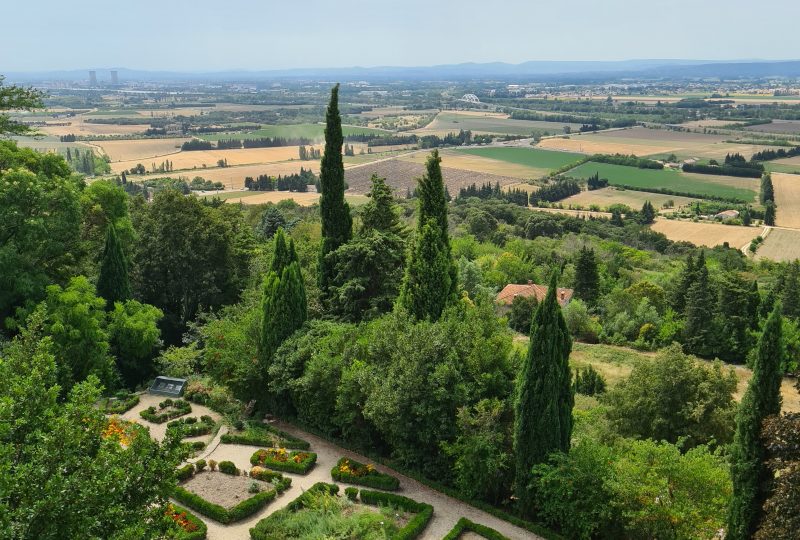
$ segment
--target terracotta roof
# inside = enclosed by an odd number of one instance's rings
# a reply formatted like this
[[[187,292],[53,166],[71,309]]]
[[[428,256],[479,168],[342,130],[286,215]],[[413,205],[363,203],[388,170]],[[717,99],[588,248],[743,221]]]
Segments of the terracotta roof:
[[[533,283],[529,281],[528,284],[508,284],[499,292],[495,300],[498,305],[510,305],[516,296],[530,297],[534,296],[538,302],[543,301],[547,294],[548,290],[547,286]],[[570,301],[574,293],[574,289],[564,288],[557,288],[557,297],[559,304],[563,307]]]

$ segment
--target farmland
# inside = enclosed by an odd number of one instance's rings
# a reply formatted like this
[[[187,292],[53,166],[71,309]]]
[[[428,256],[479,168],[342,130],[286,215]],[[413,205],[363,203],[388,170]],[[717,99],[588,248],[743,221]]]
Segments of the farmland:
[[[519,165],[545,170],[556,169],[577,161],[584,156],[576,153],[543,150],[535,148],[513,147],[488,147],[485,148],[460,149],[459,152]]]
[[[244,181],[246,177],[256,177],[263,174],[274,176],[299,173],[301,167],[311,170],[317,174],[319,170],[319,161],[302,161],[297,160],[268,164],[258,164],[218,168],[220,167],[183,171],[177,171],[173,173],[154,173],[141,176],[129,176],[129,180],[138,182],[145,179],[158,178],[168,176],[191,179],[198,176],[213,182],[220,182],[225,185],[225,189],[240,190],[244,188]]]
[[[173,154],[168,154],[164,156],[156,156],[152,158],[157,163],[164,159],[169,159],[172,163],[174,170],[197,169],[217,166],[218,160],[226,160],[229,166],[265,163],[265,164],[286,161],[299,160],[298,146],[285,146],[283,147],[257,148],[226,150],[184,151]],[[117,172],[129,169],[137,165],[142,159],[134,159],[126,161],[112,162],[112,171]],[[150,165],[148,158],[143,158],[146,168]]]
[[[796,135],[800,134],[800,121],[792,120],[785,120],[775,119],[770,123],[751,126],[744,128],[748,131],[754,131],[766,133],[783,134],[787,134]]]
[[[241,203],[246,205],[250,205],[270,203],[276,203],[285,200],[292,200],[301,206],[310,206],[318,202],[320,195],[314,191],[304,192],[270,191],[262,192],[245,191],[232,194],[222,199],[229,203]],[[361,195],[346,195],[345,198],[351,206],[355,206],[366,203],[369,199],[365,196]],[[215,195],[207,195],[212,197]]]
[[[800,231],[790,229],[772,228],[766,235],[763,243],[759,246],[755,256],[756,259],[767,259],[777,261],[790,262],[800,258]]]
[[[462,129],[471,131],[475,133],[485,133],[505,135],[518,135],[529,136],[534,133],[563,133],[565,125],[575,132],[580,128],[581,124],[509,119],[507,115],[494,113],[478,113],[452,112],[448,111],[439,113],[431,123],[423,128],[413,131],[418,135],[444,135],[451,132],[457,132]]]
[[[712,247],[725,244],[737,249],[746,246],[754,238],[762,234],[762,229],[757,227],[750,227],[727,225],[715,223],[671,220],[660,218],[651,226],[652,230],[662,233],[672,241],[685,241],[700,246]]]
[[[565,206],[581,206],[587,208],[593,205],[598,205],[601,209],[605,209],[614,204],[624,204],[633,209],[640,209],[645,201],[650,201],[657,210],[670,200],[677,209],[699,199],[630,190],[614,187],[609,187],[591,191],[584,191],[560,201]],[[668,208],[665,212],[671,212]]]
[[[184,138],[160,138],[156,139],[141,139],[121,140],[93,141],[91,144],[96,147],[110,158],[112,162],[125,161],[147,160],[179,152],[182,143],[190,139]]]
[[[609,180],[609,184],[649,190],[667,189],[677,193],[728,199],[737,199],[744,202],[751,202],[755,200],[756,191],[759,185],[757,180],[721,176],[690,174],[671,170],[643,169],[632,167],[601,163],[587,162],[567,172],[566,176],[585,179],[596,173]]]
[[[324,138],[324,124],[308,124],[276,125],[264,125],[258,130],[243,132],[217,133],[200,135],[200,138],[210,141],[216,141],[222,139],[241,139],[239,140],[266,138],[305,138],[321,142]],[[344,136],[365,134],[388,135],[389,131],[378,129],[365,127],[344,125],[342,129]]]
[[[775,194],[775,202],[777,206],[776,221],[776,225],[782,227],[796,228],[800,229],[800,175],[796,175],[777,173],[772,173],[772,178]]]

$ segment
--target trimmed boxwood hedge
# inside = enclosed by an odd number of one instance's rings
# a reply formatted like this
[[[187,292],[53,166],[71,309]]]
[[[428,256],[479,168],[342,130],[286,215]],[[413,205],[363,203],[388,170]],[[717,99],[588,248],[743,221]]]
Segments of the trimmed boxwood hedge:
[[[154,423],[159,424],[171,419],[191,413],[192,409],[189,402],[182,400],[176,400],[168,399],[159,403],[158,410],[153,405],[140,412],[140,416],[147,421]],[[176,410],[171,411],[159,412],[168,407],[174,407]]]
[[[391,493],[363,490],[360,491],[360,498],[362,503],[371,505],[396,507],[406,511],[415,513],[412,519],[401,529],[394,535],[392,540],[411,540],[417,538],[425,529],[433,515],[433,507],[428,504],[415,501],[406,497]]]
[[[187,480],[194,475],[195,471],[195,465],[190,463],[180,467],[177,471],[176,476],[179,482],[183,482],[183,481]]]
[[[176,486],[173,493],[173,498],[203,515],[223,524],[229,524],[243,519],[259,511],[275,498],[278,494],[288,489],[290,482],[285,481],[289,479],[282,479],[276,483],[274,488],[269,490],[258,493],[229,509],[210,502],[180,486]]]
[[[118,392],[115,396],[107,398],[101,401],[101,407],[106,414],[123,414],[140,403],[140,396],[137,394],[133,394],[126,392]]]
[[[307,474],[316,462],[317,454],[312,452],[298,451],[288,452],[286,461],[280,461],[272,457],[269,450],[262,449],[257,451],[252,455],[250,460],[251,464],[266,467],[275,470],[300,474]],[[294,459],[297,456],[301,456],[300,462],[295,462]]]
[[[321,491],[325,491],[332,495],[338,494],[339,486],[334,484],[330,484],[320,482],[316,483],[287,505],[283,510],[277,512],[294,512],[303,508],[311,494]],[[273,540],[265,535],[262,530],[270,518],[277,514],[273,514],[261,520],[254,527],[250,529],[250,534],[251,540]]]
[[[478,524],[462,517],[456,524],[455,527],[441,540],[457,540],[464,532],[471,531],[489,540],[509,540],[509,538],[500,533],[495,530],[483,525]]]
[[[167,430],[180,430],[182,438],[193,437],[210,434],[216,425],[215,421],[209,415],[202,415],[199,420],[195,417],[188,417],[170,421],[167,425]]]
[[[236,444],[258,446],[272,446],[273,439],[270,435],[277,436],[282,439],[282,447],[290,449],[307,450],[311,447],[307,441],[297,438],[283,431],[268,425],[262,423],[252,422],[247,422],[245,433],[235,434],[228,433],[221,436],[221,442],[228,444]],[[259,435],[259,431],[264,432]]]
[[[222,461],[218,463],[218,468],[220,472],[226,474],[236,476],[240,475],[240,471],[233,462],[225,460],[227,461]]]
[[[205,540],[207,537],[207,526],[203,521],[186,509],[173,503],[168,503],[172,511],[179,514],[185,514],[186,520],[198,528],[194,531],[186,531],[179,526],[174,529],[171,538],[174,540]]]
[[[361,485],[377,489],[393,491],[399,489],[399,481],[396,477],[374,470],[361,475],[356,475],[349,472],[344,472],[339,469],[346,461],[350,469],[363,469],[365,465],[357,461],[348,458],[342,457],[331,470],[331,475],[334,480],[347,483]]]

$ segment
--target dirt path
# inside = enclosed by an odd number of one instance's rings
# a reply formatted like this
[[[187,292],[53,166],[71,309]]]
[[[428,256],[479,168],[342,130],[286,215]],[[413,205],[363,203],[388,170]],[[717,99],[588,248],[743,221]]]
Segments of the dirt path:
[[[208,540],[249,540],[249,530],[260,520],[285,506],[317,482],[333,482],[329,472],[341,456],[346,456],[365,463],[373,463],[369,459],[341,448],[324,440],[300,430],[289,424],[279,423],[277,427],[311,443],[311,451],[318,454],[317,465],[306,475],[283,473],[292,479],[292,486],[264,509],[249,518],[227,526],[201,516],[208,526]],[[434,506],[434,516],[419,539],[426,540],[440,540],[451,530],[460,517],[464,517],[495,529],[513,540],[524,540],[541,538],[536,535],[434,490],[379,464],[374,464],[376,469],[398,476],[401,484],[400,494],[421,502],[425,502]],[[218,444],[220,433],[209,446],[209,450],[203,457],[217,461],[230,460],[240,468],[250,468],[249,457],[260,447],[243,445]]]

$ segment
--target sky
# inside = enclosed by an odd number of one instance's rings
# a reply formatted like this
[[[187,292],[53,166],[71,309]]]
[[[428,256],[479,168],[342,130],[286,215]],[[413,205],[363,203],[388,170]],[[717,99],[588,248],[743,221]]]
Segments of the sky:
[[[0,18],[0,72],[59,70],[119,67],[148,70],[192,71],[259,70],[320,67],[422,66],[468,62],[521,62],[536,60],[700,59],[708,60],[761,59],[800,59],[800,42],[797,38],[800,3],[796,0],[680,0],[661,1],[645,0],[400,0],[300,0],[290,1],[254,0],[27,0],[4,4]]]

